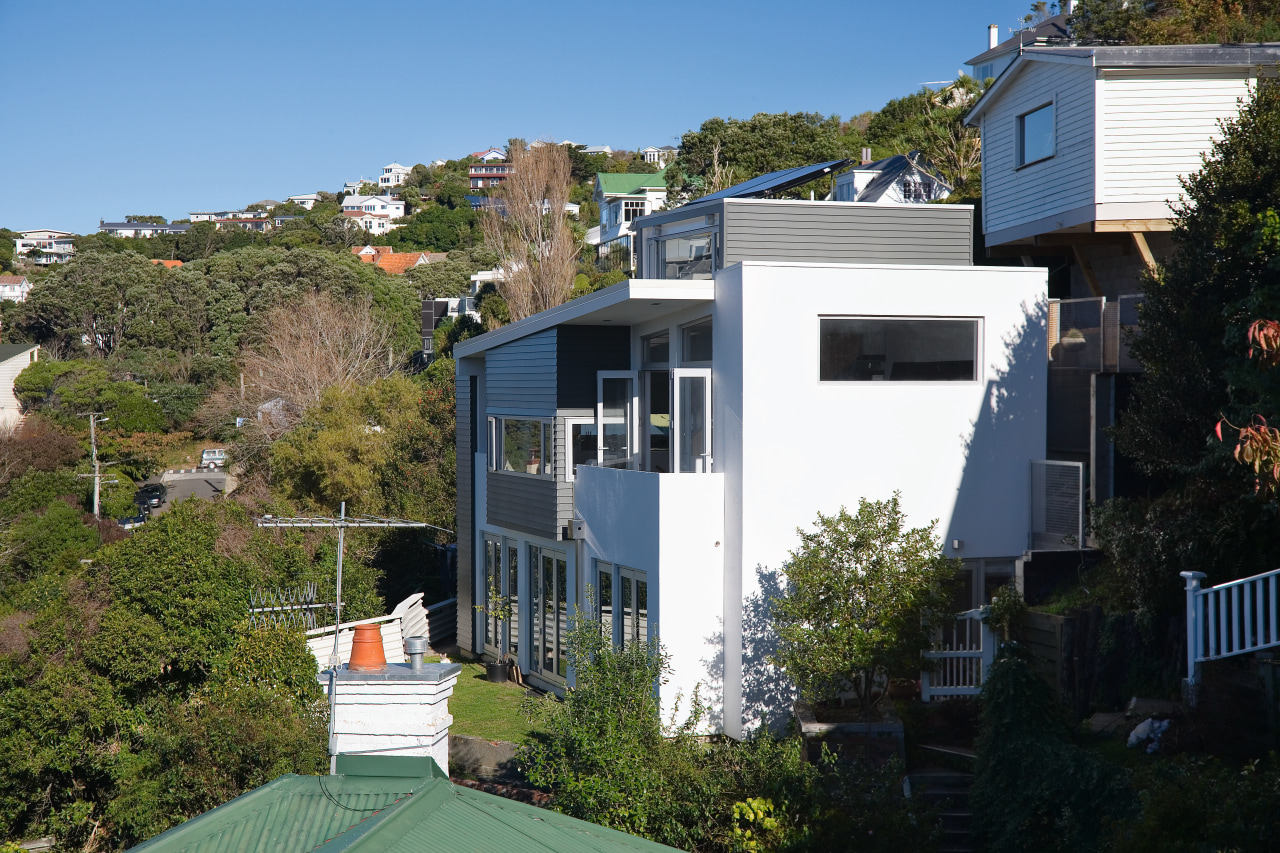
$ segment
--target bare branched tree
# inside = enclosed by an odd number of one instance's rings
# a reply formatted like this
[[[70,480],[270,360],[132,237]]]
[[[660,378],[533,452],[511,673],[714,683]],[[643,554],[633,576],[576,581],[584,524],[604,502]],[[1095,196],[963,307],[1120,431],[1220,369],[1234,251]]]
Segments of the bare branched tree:
[[[339,301],[326,293],[308,293],[300,301],[274,308],[265,317],[261,327],[264,331],[245,353],[242,360],[245,374],[266,399],[280,398],[300,412],[317,403],[324,391],[335,386],[347,388],[372,381],[390,374],[392,329],[373,316],[370,302]]]
[[[496,203],[482,210],[481,222],[487,245],[498,254],[504,280],[497,288],[509,307],[511,320],[516,321],[565,302],[570,296],[579,247],[566,220],[565,208],[570,187],[571,174],[570,161],[562,145],[547,144],[527,149],[511,146],[512,173],[497,191]]]

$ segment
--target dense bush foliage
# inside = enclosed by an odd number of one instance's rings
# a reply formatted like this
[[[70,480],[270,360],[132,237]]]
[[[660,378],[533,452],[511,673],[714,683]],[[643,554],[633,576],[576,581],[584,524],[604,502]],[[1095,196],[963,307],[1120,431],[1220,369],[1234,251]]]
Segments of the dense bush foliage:
[[[553,792],[552,807],[567,814],[684,849],[702,851],[760,850],[819,851],[854,849],[862,851],[930,850],[937,839],[934,821],[917,803],[902,796],[900,767],[876,768],[856,762],[837,762],[828,755],[817,765],[808,762],[798,734],[779,738],[762,731],[742,743],[720,738],[709,742],[696,736],[704,711],[697,696],[685,697],[686,706],[660,710],[654,687],[667,676],[667,656],[656,639],[615,649],[592,619],[575,616],[568,640],[568,653],[578,681],[563,699],[534,700],[531,706],[543,733],[521,751],[518,761],[532,782]]]
[[[981,732],[977,745],[978,757],[970,799],[977,827],[992,853],[1029,851],[1086,851],[1102,849],[1109,821],[1125,819],[1133,812],[1133,797],[1119,771],[1073,741],[1073,731],[1049,687],[1031,667],[1027,654],[1012,643],[1004,645],[982,688]]]

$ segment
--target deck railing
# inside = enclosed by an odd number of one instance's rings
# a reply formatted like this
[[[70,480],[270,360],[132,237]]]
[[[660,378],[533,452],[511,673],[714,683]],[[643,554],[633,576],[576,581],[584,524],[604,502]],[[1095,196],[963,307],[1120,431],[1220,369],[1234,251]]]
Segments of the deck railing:
[[[1280,646],[1280,569],[1207,588],[1199,586],[1206,575],[1200,572],[1181,572],[1186,584],[1187,627],[1188,698],[1194,704],[1200,679],[1200,666],[1203,662],[1260,651],[1269,648]]]

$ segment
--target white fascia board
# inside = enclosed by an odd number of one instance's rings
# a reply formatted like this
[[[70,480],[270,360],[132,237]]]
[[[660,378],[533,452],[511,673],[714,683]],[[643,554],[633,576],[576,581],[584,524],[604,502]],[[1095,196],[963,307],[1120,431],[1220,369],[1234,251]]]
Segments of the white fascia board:
[[[709,279],[693,281],[677,280],[636,279],[622,282],[591,294],[575,299],[522,320],[457,344],[454,348],[455,358],[463,358],[478,355],[489,349],[562,324],[589,321],[592,315],[622,306],[627,302],[674,301],[709,301],[714,299],[714,281]]]

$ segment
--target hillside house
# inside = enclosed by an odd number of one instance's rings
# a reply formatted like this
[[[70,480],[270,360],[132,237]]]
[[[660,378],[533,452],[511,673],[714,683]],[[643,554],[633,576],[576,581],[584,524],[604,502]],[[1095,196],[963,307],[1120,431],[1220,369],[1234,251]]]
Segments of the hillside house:
[[[0,275],[0,300],[11,300],[15,302],[24,302],[32,286],[28,277],[24,275]]]
[[[448,253],[408,252],[395,252],[391,247],[366,245],[362,247],[352,247],[351,251],[363,262],[373,264],[391,274],[402,274],[412,267],[444,260]]]
[[[391,188],[402,185],[407,178],[411,169],[396,162],[383,166],[382,173],[379,177],[378,182],[379,189],[384,192],[388,192]]]
[[[1045,269],[971,265],[972,208],[739,198],[731,191],[634,221],[638,277],[456,345],[460,646],[489,656],[508,650],[532,683],[556,690],[570,683],[562,648],[565,623],[574,607],[590,608],[617,643],[644,638],[659,627],[675,671],[661,690],[665,706],[698,688],[713,708],[709,729],[740,737],[767,712],[784,713],[761,691],[770,639],[750,617],[761,571],[778,570],[796,544],[795,529],[860,498],[887,498],[900,488],[905,511],[915,524],[935,519],[948,554],[964,559],[971,597],[1012,576],[1027,546],[1034,513],[1027,499],[1035,465],[1045,456]],[[492,588],[514,604],[516,616],[506,623],[475,613]],[[777,191],[817,178],[833,164],[824,164],[774,179]]]
[[[988,27],[988,50],[964,62],[970,68],[969,75],[980,82],[997,77],[1016,59],[1021,50],[1032,47],[1054,46],[1072,43],[1067,21],[1074,8],[1074,0],[1064,0],[1061,5],[1062,13],[1048,17],[1041,21],[1013,32],[1008,40],[1000,41],[998,25],[993,24]]]
[[[904,155],[896,155],[872,162],[853,166],[848,170],[837,176],[834,192],[834,201],[855,201],[880,204],[921,204],[947,199],[953,188],[937,172],[920,151],[914,150]]]
[[[387,195],[372,196],[356,195],[346,196],[342,201],[342,213],[369,213],[394,218],[399,218],[405,216],[405,202]]]
[[[661,168],[665,168],[675,157],[679,150],[673,146],[666,145],[659,147],[650,146],[641,150],[639,153],[644,162],[656,164]]]
[[[614,268],[630,270],[635,268],[635,259],[632,247],[632,222],[638,218],[655,212],[667,202],[667,190],[664,171],[653,174],[634,174],[600,173],[596,175],[593,197],[600,210],[599,230],[588,240],[598,246],[598,259]]]
[[[74,233],[50,229],[38,229],[20,232],[20,237],[14,238],[15,256],[20,256],[30,262],[40,265],[66,262],[75,254]],[[32,255],[33,250],[39,250],[39,255]]]
[[[39,346],[34,344],[0,344],[0,428],[12,428],[20,424],[23,418],[22,408],[14,392],[14,383],[18,375],[31,364],[39,360]]]
[[[297,205],[307,210],[311,210],[316,204],[320,202],[320,197],[319,193],[307,193],[288,197],[286,201]]]
[[[117,237],[128,238],[147,238],[162,234],[178,234],[185,233],[191,226],[185,223],[181,224],[128,222],[106,222],[101,220],[98,232]]]
[[[468,171],[471,189],[496,188],[514,173],[514,166],[504,160],[488,160],[468,166]]]
[[[1128,47],[1035,47],[1022,50],[976,104],[965,120],[983,133],[982,224],[987,254],[1062,270],[1051,292],[1048,346],[1051,353],[1048,452],[1051,459],[1080,466],[1088,497],[1096,503],[1138,486],[1104,431],[1124,408],[1136,363],[1128,355],[1122,330],[1135,327],[1146,271],[1173,252],[1171,216],[1181,194],[1180,178],[1200,169],[1201,157],[1220,134],[1219,122],[1234,117],[1261,70],[1280,63],[1280,46],[1191,45]]]
[[[483,163],[487,163],[506,160],[506,154],[504,150],[496,147],[491,148],[483,151],[473,152],[468,156]]]

